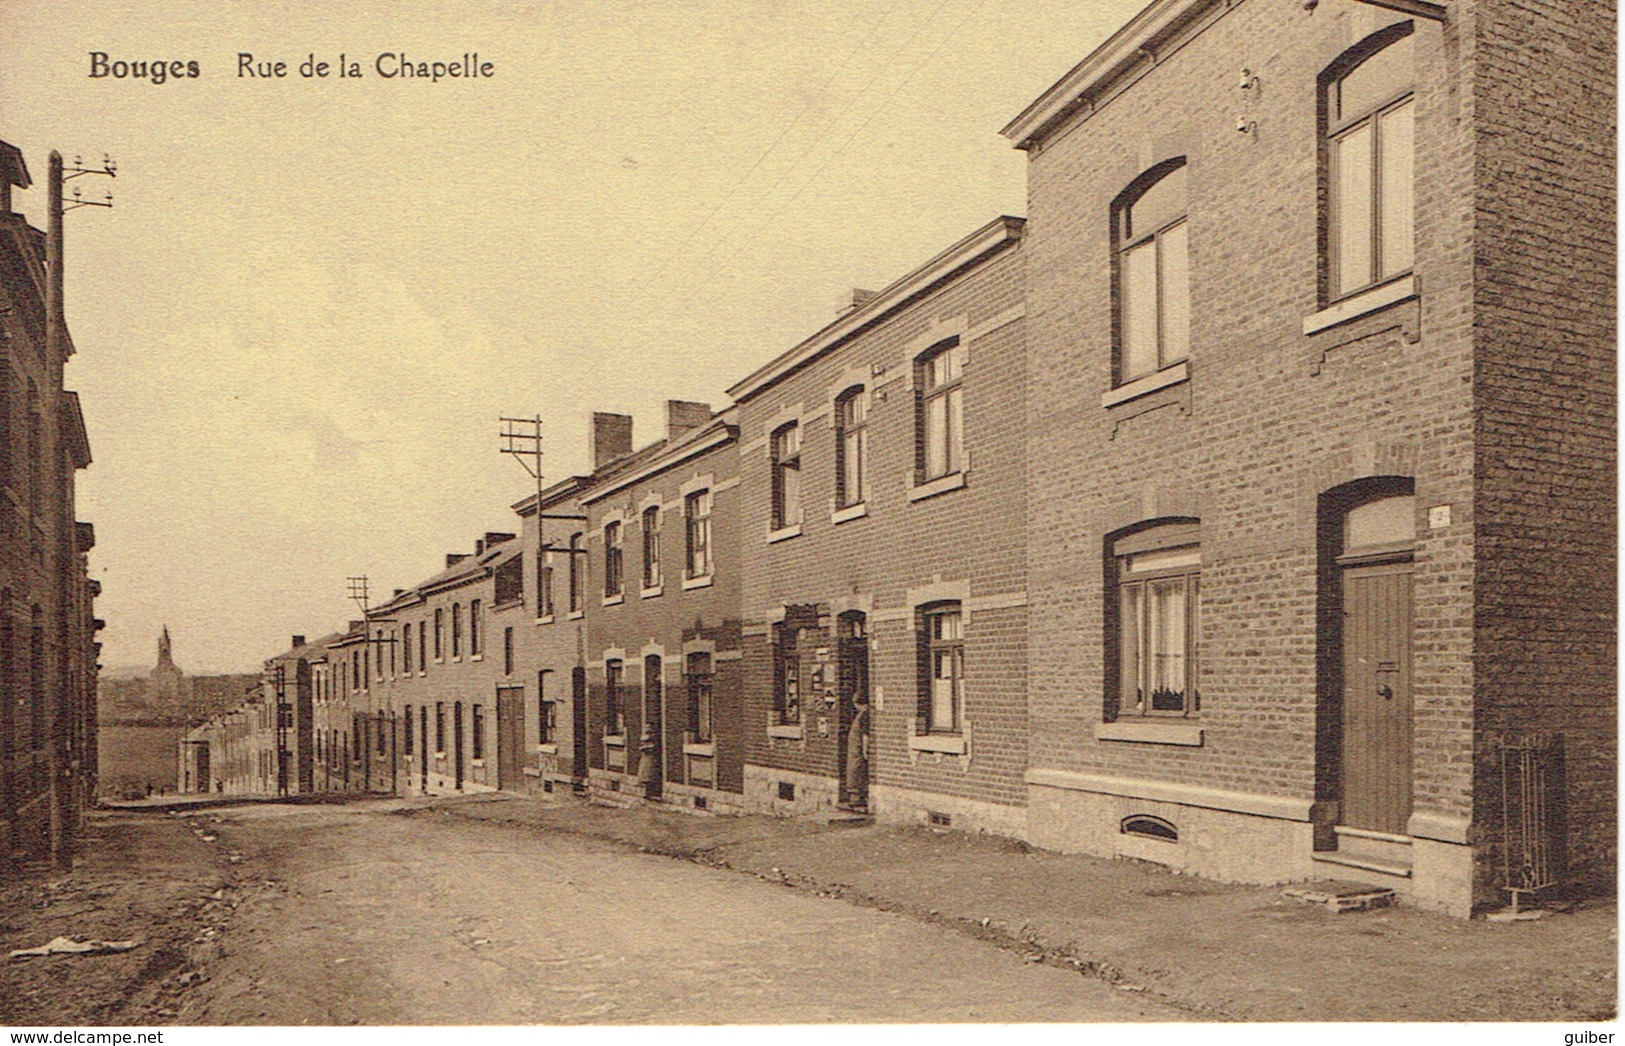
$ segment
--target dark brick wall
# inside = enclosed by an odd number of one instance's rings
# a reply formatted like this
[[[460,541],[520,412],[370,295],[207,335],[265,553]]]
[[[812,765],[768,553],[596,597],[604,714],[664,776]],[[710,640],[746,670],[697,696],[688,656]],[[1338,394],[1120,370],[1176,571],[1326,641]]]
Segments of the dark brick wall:
[[[1531,733],[1561,734],[1564,746],[1567,846],[1573,876],[1586,888],[1612,890],[1617,857],[1616,380],[1616,8],[1612,2],[1567,3],[1542,0],[1479,0],[1473,6],[1476,35],[1475,118],[1476,446],[1474,465],[1478,480],[1474,624],[1477,700],[1474,723],[1485,739],[1474,817],[1492,856],[1490,887],[1499,885],[1500,784],[1493,755],[1499,739]]]

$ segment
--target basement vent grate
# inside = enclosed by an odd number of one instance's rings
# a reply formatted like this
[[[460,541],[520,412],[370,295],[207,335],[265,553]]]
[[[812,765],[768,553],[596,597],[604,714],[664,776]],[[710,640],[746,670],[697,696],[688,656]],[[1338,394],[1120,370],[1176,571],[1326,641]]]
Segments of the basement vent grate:
[[[777,795],[779,800],[786,801],[793,801],[795,797],[795,787],[793,783],[789,782],[779,782],[777,786]]]
[[[952,819],[950,814],[934,811],[928,811],[927,815],[929,825],[937,827],[950,827]]]
[[[704,810],[708,807],[707,798],[703,796],[696,796],[693,801],[693,805],[695,809]]]
[[[1162,818],[1150,815],[1132,815],[1123,819],[1120,825],[1120,831],[1124,834],[1153,838],[1173,842],[1178,842],[1178,830],[1172,823]]]

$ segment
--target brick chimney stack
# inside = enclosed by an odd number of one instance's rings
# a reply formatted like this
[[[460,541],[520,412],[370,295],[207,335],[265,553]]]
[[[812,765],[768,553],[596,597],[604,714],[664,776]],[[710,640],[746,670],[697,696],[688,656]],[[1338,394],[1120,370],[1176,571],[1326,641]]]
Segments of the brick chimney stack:
[[[665,404],[666,438],[668,442],[674,442],[684,435],[708,423],[712,415],[711,406],[706,403],[689,401],[667,400]]]
[[[632,443],[633,420],[631,416],[604,412],[594,412],[591,419],[592,429],[591,437],[592,467],[595,471],[611,461],[631,453]]]

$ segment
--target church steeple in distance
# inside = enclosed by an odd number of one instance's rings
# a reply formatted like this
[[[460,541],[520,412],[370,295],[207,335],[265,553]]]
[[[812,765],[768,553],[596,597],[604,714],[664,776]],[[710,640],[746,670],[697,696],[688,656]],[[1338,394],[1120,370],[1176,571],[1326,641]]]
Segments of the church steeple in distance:
[[[166,625],[165,625],[159,638],[157,668],[174,667],[172,656],[171,638]]]

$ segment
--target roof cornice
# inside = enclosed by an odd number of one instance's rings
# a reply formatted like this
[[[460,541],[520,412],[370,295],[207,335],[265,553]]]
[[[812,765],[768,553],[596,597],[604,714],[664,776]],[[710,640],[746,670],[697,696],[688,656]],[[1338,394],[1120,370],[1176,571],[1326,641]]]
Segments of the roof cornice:
[[[1020,149],[1029,149],[1060,120],[1092,102],[1090,95],[1115,77],[1122,69],[1135,63],[1160,60],[1155,47],[1167,36],[1206,9],[1223,3],[1227,9],[1242,0],[1154,0],[1014,118],[1001,132]]]
[[[761,391],[838,343],[877,321],[936,284],[1018,241],[1023,234],[1025,218],[1001,216],[959,241],[924,264],[888,286],[857,308],[845,314],[790,350],[771,361],[728,389],[726,393],[737,402]]]

